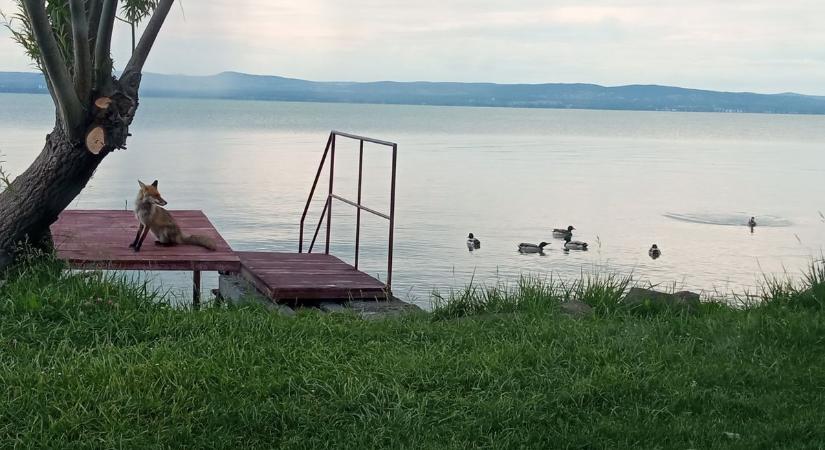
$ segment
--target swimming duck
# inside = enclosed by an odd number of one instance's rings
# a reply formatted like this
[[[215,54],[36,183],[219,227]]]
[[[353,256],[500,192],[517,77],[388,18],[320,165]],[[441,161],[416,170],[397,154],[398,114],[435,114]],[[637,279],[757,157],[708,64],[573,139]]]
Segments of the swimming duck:
[[[570,236],[565,236],[565,240],[564,249],[567,250],[587,250],[588,246],[587,242],[577,241],[572,241]]]
[[[649,250],[649,255],[652,259],[656,259],[660,257],[661,255],[661,251],[658,247],[657,244],[653,244],[651,248]]]
[[[473,233],[469,233],[467,241],[467,246],[469,251],[473,251],[475,249],[480,249],[480,241],[476,238],[474,237]]]
[[[572,236],[572,231],[576,229],[572,226],[572,225],[565,228],[567,229],[561,228],[554,228],[553,231],[553,236],[557,238],[573,237]]]
[[[546,242],[542,242],[538,245],[529,243],[520,243],[517,250],[521,253],[542,253],[545,246],[550,244]]]

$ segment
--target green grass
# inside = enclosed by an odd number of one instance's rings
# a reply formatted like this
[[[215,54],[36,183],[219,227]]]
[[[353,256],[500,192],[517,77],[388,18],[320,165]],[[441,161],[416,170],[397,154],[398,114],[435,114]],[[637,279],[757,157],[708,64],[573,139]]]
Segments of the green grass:
[[[510,289],[505,285],[486,287],[471,285],[457,292],[452,292],[446,297],[437,292],[432,293],[435,318],[453,318],[472,315],[494,313],[532,312],[542,316],[551,307],[556,306],[563,301],[576,300],[589,304],[599,315],[610,315],[619,309],[619,303],[625,291],[632,283],[632,278],[613,275],[583,275],[581,279],[570,282],[554,278],[538,278],[526,276],[519,279],[515,289]]]
[[[761,306],[738,310],[711,304],[692,315],[666,311],[643,315],[623,310],[617,299],[630,280],[602,276],[571,283],[525,279],[514,288],[477,289],[451,294],[435,312],[376,321],[306,312],[289,319],[255,308],[209,308],[194,312],[167,307],[145,286],[101,274],[62,274],[55,263],[38,261],[23,264],[0,291],[0,447],[85,448],[543,448],[825,448],[825,313],[822,309],[823,275],[818,265],[800,287],[779,283]],[[579,298],[595,307],[594,317],[570,320],[558,312],[559,301]]]

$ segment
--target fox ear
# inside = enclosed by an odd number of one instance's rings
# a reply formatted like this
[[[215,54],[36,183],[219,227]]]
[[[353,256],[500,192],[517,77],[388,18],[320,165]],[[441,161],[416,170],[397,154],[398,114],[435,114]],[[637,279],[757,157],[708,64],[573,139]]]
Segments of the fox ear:
[[[154,180],[152,184],[152,186],[157,188],[158,184],[158,180]]]
[[[139,186],[142,188],[146,188],[146,186],[142,181],[138,180]]]

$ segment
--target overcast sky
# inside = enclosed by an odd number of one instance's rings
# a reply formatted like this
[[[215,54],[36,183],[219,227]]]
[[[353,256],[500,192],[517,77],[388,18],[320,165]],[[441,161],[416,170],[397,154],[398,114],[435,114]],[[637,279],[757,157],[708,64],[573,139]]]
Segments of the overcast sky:
[[[320,80],[485,81],[506,83],[585,82],[612,85],[639,83],[672,85],[730,91],[795,92],[825,95],[825,0],[185,0],[173,9],[146,67],[149,71],[165,73],[210,74],[228,70]],[[31,66],[4,28],[0,33],[0,70],[31,70]],[[127,26],[119,24],[115,44],[115,61],[126,61],[129,49]],[[0,0],[0,10],[9,11],[12,0]]]

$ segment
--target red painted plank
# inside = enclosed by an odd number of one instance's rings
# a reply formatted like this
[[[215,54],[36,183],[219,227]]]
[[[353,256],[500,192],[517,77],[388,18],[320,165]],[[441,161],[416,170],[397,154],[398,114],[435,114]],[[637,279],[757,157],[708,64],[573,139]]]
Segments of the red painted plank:
[[[254,272],[262,277],[271,277],[286,276],[298,279],[307,276],[315,274],[323,274],[330,277],[345,279],[357,279],[363,276],[370,278],[368,275],[357,275],[357,272],[344,272],[340,270],[328,269],[324,269],[316,271],[296,271],[285,269],[274,270],[257,268],[251,268],[244,266],[249,270]]]
[[[249,262],[255,262],[259,261],[264,263],[268,263],[284,261],[307,262],[324,262],[346,264],[340,259],[332,255],[320,254],[293,253],[255,252],[237,252],[237,254]],[[276,255],[278,256],[268,257],[263,255]]]
[[[370,288],[383,286],[380,282],[368,276],[361,278],[357,278],[342,276],[334,274],[286,274],[282,273],[278,274],[264,273],[257,271],[252,272],[244,266],[243,269],[253,274],[262,281],[269,282],[275,281],[278,285],[269,287],[284,287],[307,284],[321,285],[339,283],[346,284],[357,283],[362,286]]]
[[[130,258],[139,258],[145,255],[166,255],[173,254],[178,256],[191,255],[213,255],[211,256],[231,254],[231,250],[227,247],[219,246],[215,252],[201,247],[183,244],[170,247],[165,247],[157,246],[153,243],[145,243],[138,253],[131,248],[121,242],[113,243],[104,241],[96,244],[98,245],[83,245],[54,242],[59,250],[65,252],[85,252],[104,253],[124,256]]]
[[[57,225],[61,226],[72,227],[70,233],[77,234],[77,230],[82,229],[84,235],[91,233],[116,235],[128,231],[136,232],[138,228],[138,224],[131,225],[121,224],[113,224],[106,222],[85,221],[79,222],[72,222],[66,221]],[[187,234],[197,234],[200,232],[214,232],[214,228],[204,223],[194,223],[188,224],[183,221],[178,221],[183,232]],[[65,231],[59,230],[55,230],[59,235]]]
[[[250,269],[260,276],[272,277],[287,276],[297,279],[315,278],[313,277],[320,272],[310,271],[304,271],[296,272],[285,270],[276,270],[262,269]],[[374,280],[374,278],[364,273],[352,270],[333,270],[329,269],[322,272],[325,274],[335,276],[330,278],[340,279],[363,280]]]
[[[337,265],[325,263],[312,263],[308,264],[302,263],[285,263],[281,262],[269,264],[258,263],[252,264],[247,264],[245,260],[245,266],[256,269],[271,270],[307,271],[324,270],[337,270],[341,271],[346,270],[355,271],[354,267],[347,265]]]
[[[230,255],[222,255],[218,256],[210,255],[156,255],[142,253],[138,254],[120,254],[98,251],[88,251],[82,252],[70,251],[68,252],[58,251],[58,255],[64,259],[108,262],[115,261],[142,262],[148,263],[155,262],[153,261],[167,263],[182,261],[186,261],[207,262],[211,261],[220,262],[239,262],[239,259]]]
[[[113,270],[165,271],[212,271],[239,272],[239,262],[220,262],[210,261],[206,262],[188,261],[177,262],[175,263],[128,261],[107,262],[103,261],[67,260],[73,268],[82,269]]]

